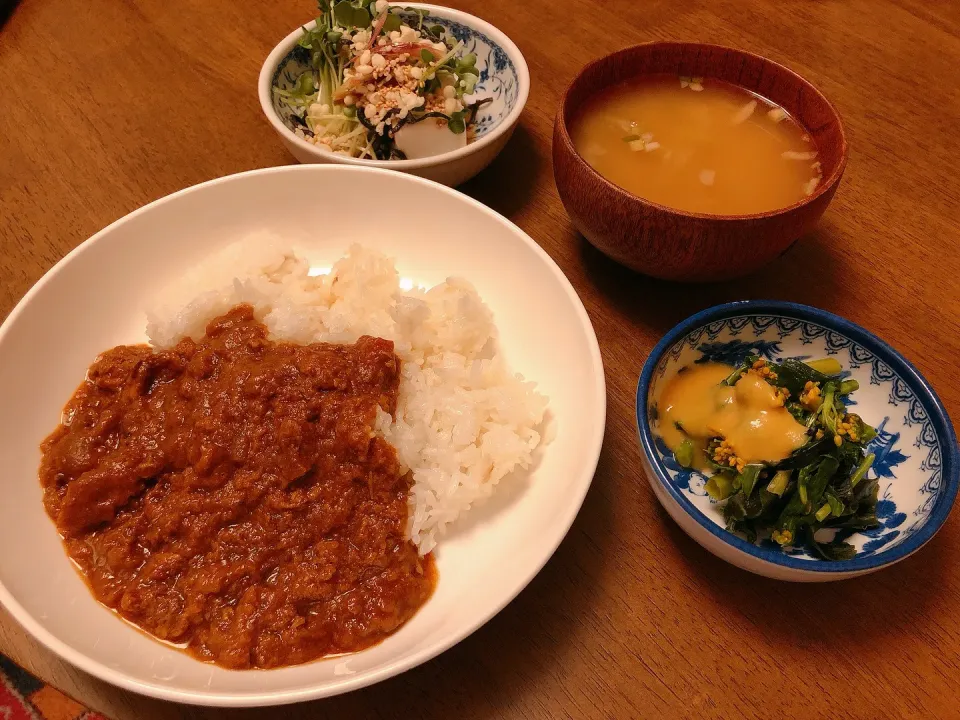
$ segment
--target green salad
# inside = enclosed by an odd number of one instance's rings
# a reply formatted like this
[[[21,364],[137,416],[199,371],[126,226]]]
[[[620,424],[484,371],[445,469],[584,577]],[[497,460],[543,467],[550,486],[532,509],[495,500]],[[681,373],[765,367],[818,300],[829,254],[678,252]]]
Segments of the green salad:
[[[479,75],[474,54],[464,53],[463,43],[451,38],[443,26],[427,23],[427,10],[390,5],[386,0],[319,0],[320,13],[314,28],[304,30],[299,45],[311,69],[301,74],[292,88],[275,85],[273,90],[295,109],[296,133],[320,149],[352,157],[385,160],[421,157],[463,147],[471,140],[478,111],[489,99],[472,99]]]
[[[851,559],[855,554],[854,546],[842,541],[819,542],[815,533],[824,528],[863,530],[877,527],[878,480],[866,477],[875,457],[866,450],[877,432],[858,415],[848,411],[843,400],[859,388],[857,381],[840,379],[842,368],[834,358],[810,362],[791,360],[771,363],[752,354],[722,382],[732,387],[747,373],[756,373],[774,388],[780,403],[806,430],[807,442],[778,462],[744,462],[723,437],[710,437],[701,452],[706,456],[700,466],[713,471],[706,484],[707,493],[716,501],[724,501],[723,514],[728,530],[744,533],[751,542],[766,534],[781,546],[804,545],[819,557],[829,560]],[[675,454],[679,463],[691,466],[697,449],[692,439],[685,439]]]

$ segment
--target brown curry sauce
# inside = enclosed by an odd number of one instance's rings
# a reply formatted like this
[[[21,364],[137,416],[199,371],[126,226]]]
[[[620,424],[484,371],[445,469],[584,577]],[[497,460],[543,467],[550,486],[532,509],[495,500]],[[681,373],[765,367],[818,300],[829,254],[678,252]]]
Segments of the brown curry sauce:
[[[173,349],[156,352],[145,346],[119,346],[100,355],[65,408],[63,421],[42,445],[41,479],[46,509],[63,536],[65,546],[99,601],[161,640],[182,645],[195,657],[231,668],[269,668],[306,662],[327,655],[360,650],[379,642],[409,619],[429,598],[437,581],[432,557],[421,558],[405,534],[410,477],[401,473],[395,449],[372,431],[378,405],[392,414],[398,401],[399,363],[390,341],[364,336],[354,345],[272,343],[250,307],[243,304],[211,322],[199,343],[185,338]]]

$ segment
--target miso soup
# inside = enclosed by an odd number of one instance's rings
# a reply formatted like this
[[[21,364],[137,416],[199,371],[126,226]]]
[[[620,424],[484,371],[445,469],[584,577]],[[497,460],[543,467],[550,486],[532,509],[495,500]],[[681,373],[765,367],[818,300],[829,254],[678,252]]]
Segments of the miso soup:
[[[775,210],[795,203],[814,192],[822,176],[814,141],[801,125],[775,104],[743,88],[712,78],[689,78],[666,75],[648,75],[626,81],[595,95],[581,112],[571,131],[576,150],[600,174],[634,195],[683,211],[724,215],[749,214]]]

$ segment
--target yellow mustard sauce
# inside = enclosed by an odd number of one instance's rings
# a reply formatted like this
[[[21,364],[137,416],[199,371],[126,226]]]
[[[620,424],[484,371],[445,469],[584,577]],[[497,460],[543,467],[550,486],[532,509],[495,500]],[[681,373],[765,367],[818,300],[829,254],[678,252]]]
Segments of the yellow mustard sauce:
[[[704,363],[690,366],[673,377],[664,389],[660,402],[660,433],[667,446],[675,452],[687,438],[695,444],[694,467],[702,470],[706,465],[703,451],[711,437],[723,437],[734,450],[736,455],[746,463],[781,461],[807,442],[806,427],[798,422],[785,408],[774,387],[754,371],[748,371],[732,387],[719,384],[736,369],[722,363]]]

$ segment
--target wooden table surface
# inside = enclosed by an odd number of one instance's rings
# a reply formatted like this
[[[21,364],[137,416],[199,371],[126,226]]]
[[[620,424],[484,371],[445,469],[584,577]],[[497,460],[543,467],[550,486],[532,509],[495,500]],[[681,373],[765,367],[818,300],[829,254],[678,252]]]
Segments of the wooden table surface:
[[[338,698],[289,708],[231,712],[180,707],[122,692],[69,667],[28,637],[6,614],[0,614],[0,652],[106,715],[118,719],[426,717],[448,718],[809,717],[820,714],[856,718],[956,716],[960,684],[960,518],[955,512],[939,535],[917,555],[881,573],[837,584],[798,586],[757,578],[715,559],[681,532],[659,506],[641,470],[633,417],[634,386],[645,357],[662,334],[692,312],[731,299],[766,297],[802,301],[839,313],[888,339],[934,383],[952,417],[960,419],[960,383],[955,379],[960,351],[960,192],[957,181],[960,44],[960,6],[952,0],[645,0],[457,0],[453,4],[501,26],[518,44],[529,62],[534,84],[520,127],[500,159],[462,189],[521,225],[559,264],[580,294],[596,328],[603,354],[609,395],[607,434],[597,475],[579,517],[555,556],[525,591],[491,622],[444,655],[391,681]],[[97,230],[145,203],[189,185],[238,171],[293,162],[261,115],[255,87],[261,61],[277,41],[315,12],[312,0],[58,0],[23,0],[0,33],[0,319],[56,260]],[[732,44],[782,61],[817,84],[844,116],[852,153],[840,190],[817,231],[752,281],[689,287],[647,280],[608,262],[576,235],[556,195],[550,160],[551,128],[561,92],[584,62],[629,44],[662,38]]]

